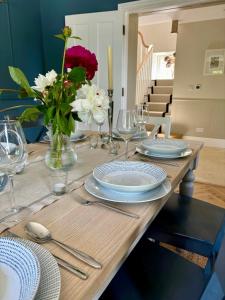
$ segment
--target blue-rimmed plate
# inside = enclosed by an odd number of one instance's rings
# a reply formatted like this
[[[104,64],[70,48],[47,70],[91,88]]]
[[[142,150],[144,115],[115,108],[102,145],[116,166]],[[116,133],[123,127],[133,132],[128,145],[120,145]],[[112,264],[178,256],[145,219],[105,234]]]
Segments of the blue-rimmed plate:
[[[188,145],[186,141],[179,140],[173,139],[145,139],[141,144],[142,146],[153,154],[158,155],[177,155],[184,151],[188,148]]]
[[[132,140],[139,140],[148,138],[147,132],[143,131],[145,132],[138,132],[133,135],[131,139]],[[117,140],[123,140],[119,133],[115,130],[113,132],[113,138]]]
[[[58,265],[55,259],[49,251],[42,246],[29,240],[26,240],[18,238],[9,238],[15,241],[20,244],[33,251],[37,257],[40,264],[41,274],[40,282],[36,296],[34,300],[58,300],[60,296],[61,283],[61,279],[60,272]]]
[[[103,200],[120,203],[135,204],[146,202],[150,202],[161,198],[165,196],[169,193],[171,189],[171,184],[170,182],[167,178],[161,185],[154,189],[146,192],[141,193],[137,193],[121,192],[107,188],[103,187],[93,176],[94,175],[90,175],[86,180],[84,185],[87,192],[96,197]]]
[[[107,188],[114,189],[118,191],[125,192],[145,192],[153,189],[160,185],[167,177],[167,173],[161,168],[155,165],[138,161],[114,161],[107,163],[103,164],[97,167],[93,171],[93,175],[96,180],[103,186]]]
[[[168,155],[164,154],[159,154],[153,153],[150,151],[146,149],[141,145],[137,147],[136,146],[136,151],[139,153],[144,155],[147,156],[159,159],[170,159],[183,158],[192,155],[193,152],[191,148],[190,150],[189,148],[185,150],[180,153],[172,154]]]
[[[32,250],[26,247],[17,241],[13,239],[9,238],[0,238],[0,300],[30,300],[34,299],[38,289],[40,280],[41,272],[40,264],[36,256]]]
[[[71,142],[76,142],[85,140],[87,137],[87,135],[83,134],[82,134],[78,136],[71,136],[70,139]],[[47,135],[43,137],[43,140],[46,142],[50,142],[49,136]]]

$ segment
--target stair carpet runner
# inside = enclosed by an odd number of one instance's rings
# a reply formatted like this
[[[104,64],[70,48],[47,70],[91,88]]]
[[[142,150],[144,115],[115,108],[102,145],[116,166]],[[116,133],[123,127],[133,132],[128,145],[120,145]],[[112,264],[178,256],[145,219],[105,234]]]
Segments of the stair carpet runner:
[[[145,100],[144,104],[146,104],[150,116],[154,116],[161,117],[170,114],[170,105],[172,102],[173,84],[173,80],[154,80],[154,86],[153,86],[149,88],[149,93],[145,96]]]

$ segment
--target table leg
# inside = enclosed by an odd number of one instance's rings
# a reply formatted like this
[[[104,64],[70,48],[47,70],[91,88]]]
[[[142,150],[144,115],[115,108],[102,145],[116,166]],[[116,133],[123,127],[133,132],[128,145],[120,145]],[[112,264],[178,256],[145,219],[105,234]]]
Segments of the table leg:
[[[194,188],[195,175],[194,175],[193,171],[197,168],[199,159],[199,153],[194,160],[190,163],[189,169],[183,178],[181,182],[179,187],[179,191],[180,195],[189,196],[187,197],[191,197],[193,196]]]
[[[179,189],[180,195],[191,197],[192,197],[194,189],[194,183],[195,177],[192,169],[190,169],[185,175],[183,178],[181,183],[180,184]]]

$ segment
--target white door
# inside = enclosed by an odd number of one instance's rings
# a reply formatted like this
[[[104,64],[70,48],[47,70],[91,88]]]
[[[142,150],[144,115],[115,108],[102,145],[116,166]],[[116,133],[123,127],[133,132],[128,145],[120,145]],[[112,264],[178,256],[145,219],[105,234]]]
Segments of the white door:
[[[122,74],[123,44],[123,14],[119,11],[112,11],[108,12],[92,13],[87,14],[71,15],[65,17],[65,24],[71,27],[74,35],[81,37],[82,41],[70,39],[69,47],[79,44],[87,48],[91,51],[95,53],[98,61],[98,70],[92,82],[96,84],[101,88],[107,91],[108,85],[107,50],[108,46],[112,46],[113,58],[113,86],[114,92],[113,96],[114,104],[114,127],[116,124],[116,119],[120,108],[122,104],[122,83],[121,78]]]

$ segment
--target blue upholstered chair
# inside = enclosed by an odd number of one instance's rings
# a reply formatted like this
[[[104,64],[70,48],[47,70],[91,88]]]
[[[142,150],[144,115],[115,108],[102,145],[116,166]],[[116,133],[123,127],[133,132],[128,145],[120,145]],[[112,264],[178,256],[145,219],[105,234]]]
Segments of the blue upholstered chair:
[[[210,258],[208,265],[209,269],[213,262],[214,258],[217,253],[224,235],[225,235],[225,210],[214,205],[192,198],[174,193],[160,212],[145,234],[148,237],[160,242],[168,243],[175,246]]]
[[[225,293],[225,238],[222,242],[222,245],[213,267],[213,270],[209,275],[201,268],[176,254],[146,239],[142,239],[131,253],[103,294],[100,298],[102,300],[200,300],[220,300],[224,299]]]
[[[46,131],[46,129],[43,124],[43,120],[41,118],[36,121],[27,122],[23,122],[22,126],[24,131],[25,137],[26,137],[27,143],[33,143],[37,142],[42,138]],[[4,119],[7,117],[9,117],[9,119],[17,119],[20,114],[21,114],[22,110],[17,109],[15,110],[10,110],[4,113],[0,113],[0,119]]]

